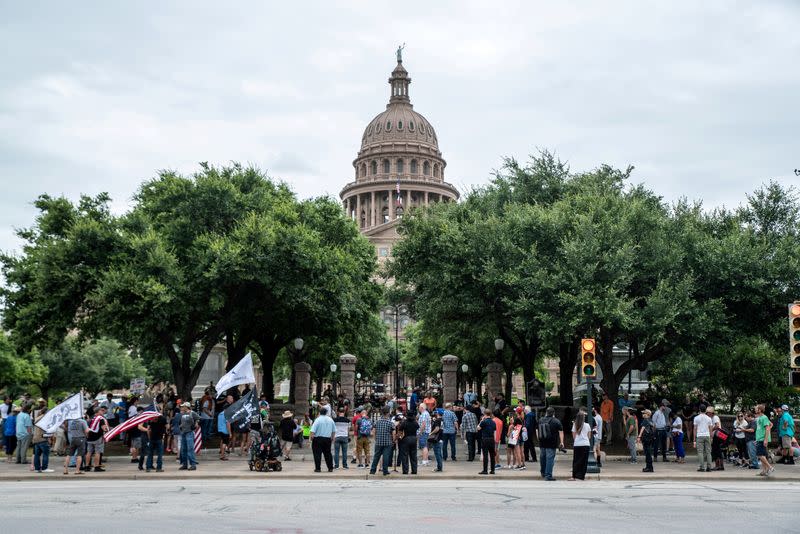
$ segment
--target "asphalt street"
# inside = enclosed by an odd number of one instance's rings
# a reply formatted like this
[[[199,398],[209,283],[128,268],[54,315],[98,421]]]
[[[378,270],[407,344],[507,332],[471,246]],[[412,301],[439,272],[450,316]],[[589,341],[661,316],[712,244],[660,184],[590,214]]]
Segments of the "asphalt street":
[[[779,481],[766,485],[756,481],[701,483],[684,482],[594,481],[560,483],[514,480],[427,480],[423,483],[412,480],[153,480],[149,481],[93,480],[90,485],[73,478],[60,480],[0,482],[4,510],[0,528],[4,533],[68,533],[107,532],[116,534],[150,532],[211,533],[400,532],[411,533],[444,532],[566,532],[615,533],[628,531],[655,532],[742,532],[797,533],[800,529],[800,517],[796,504],[800,483]]]

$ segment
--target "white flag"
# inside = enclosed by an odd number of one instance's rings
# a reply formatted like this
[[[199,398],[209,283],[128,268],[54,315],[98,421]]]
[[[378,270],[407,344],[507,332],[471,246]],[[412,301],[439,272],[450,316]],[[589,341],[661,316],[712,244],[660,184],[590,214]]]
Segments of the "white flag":
[[[75,419],[81,419],[83,416],[83,405],[81,393],[76,393],[50,410],[35,424],[47,433],[54,433],[62,423],[68,420]]]
[[[232,369],[222,377],[221,377],[215,386],[219,397],[226,391],[233,386],[244,384],[255,383],[255,377],[252,362],[251,354],[248,352],[240,362]]]

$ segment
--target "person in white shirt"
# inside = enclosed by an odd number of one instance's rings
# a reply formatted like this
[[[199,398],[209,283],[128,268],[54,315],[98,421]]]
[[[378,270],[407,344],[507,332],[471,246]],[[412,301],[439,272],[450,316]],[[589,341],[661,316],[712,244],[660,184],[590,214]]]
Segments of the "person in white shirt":
[[[699,466],[698,471],[703,472],[710,472],[712,460],[711,455],[711,432],[713,425],[712,419],[706,414],[703,406],[701,406],[701,410],[699,414],[695,416],[693,424],[694,428],[694,446],[697,450]]]
[[[586,421],[587,414],[581,409],[576,416],[573,426],[572,432],[573,436],[573,464],[571,481],[578,480],[584,480],[588,464],[588,458],[590,447],[590,439],[591,427]]]
[[[601,452],[600,447],[603,436],[603,420],[596,407],[593,407],[594,431],[594,451],[596,460],[598,467],[602,467],[601,460]]]

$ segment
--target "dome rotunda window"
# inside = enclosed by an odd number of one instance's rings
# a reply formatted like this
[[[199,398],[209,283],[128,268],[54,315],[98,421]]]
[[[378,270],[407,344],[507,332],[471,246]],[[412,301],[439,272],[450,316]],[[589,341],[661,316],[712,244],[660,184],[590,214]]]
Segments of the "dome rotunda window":
[[[413,121],[409,121],[409,130],[413,132],[415,127]]]
[[[387,121],[386,126],[385,128],[387,132],[391,130],[392,124],[391,126],[391,121]]]
[[[379,122],[376,126],[376,134],[379,134],[381,131],[381,125]]]
[[[403,123],[402,121],[398,121],[398,127],[397,125],[398,130],[402,130],[403,128]]]
[[[423,124],[420,124],[419,129],[420,133],[425,134],[425,128]]]

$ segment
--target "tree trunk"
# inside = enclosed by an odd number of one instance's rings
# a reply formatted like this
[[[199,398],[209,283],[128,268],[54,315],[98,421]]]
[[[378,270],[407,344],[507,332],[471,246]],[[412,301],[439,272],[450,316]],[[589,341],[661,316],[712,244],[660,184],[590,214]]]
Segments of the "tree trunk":
[[[255,340],[260,350],[259,358],[262,366],[262,393],[266,394],[268,402],[274,402],[274,379],[273,370],[275,361],[280,351],[281,347],[278,341],[267,337],[262,337]]]
[[[323,379],[322,374],[318,375],[315,381],[315,387],[316,393],[315,397],[317,401],[321,401],[322,391]]]
[[[504,369],[505,373],[505,385],[504,392],[506,400],[510,406],[512,399],[512,381],[514,368],[509,366]]]
[[[573,340],[569,342],[563,342],[559,344],[559,393],[561,405],[568,406],[572,406],[574,402],[573,387],[573,373],[576,365],[579,346],[579,340]]]

